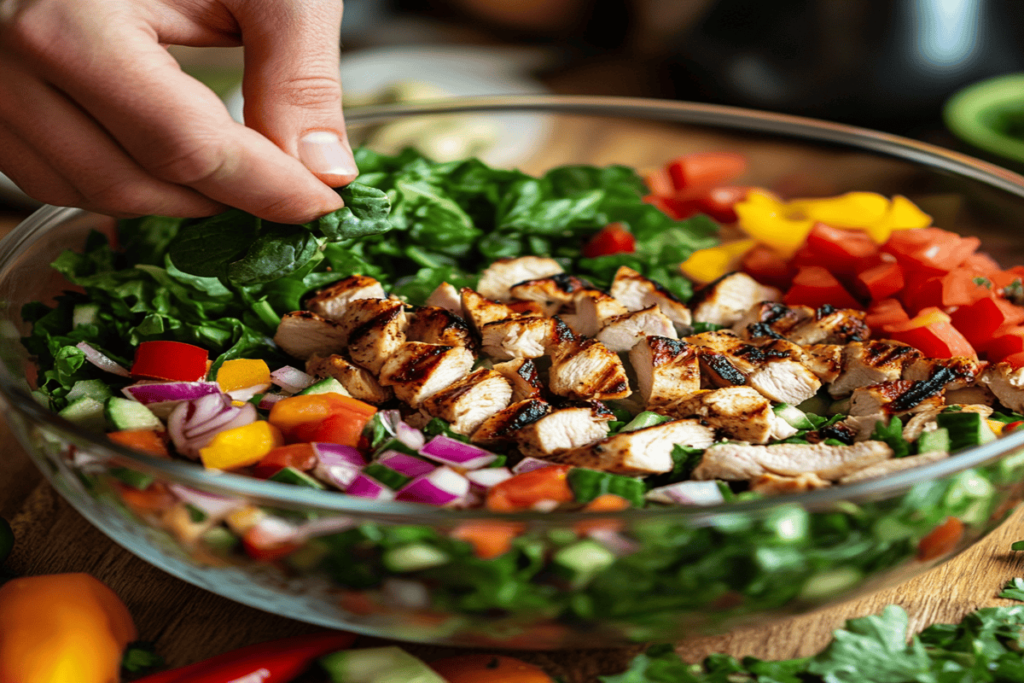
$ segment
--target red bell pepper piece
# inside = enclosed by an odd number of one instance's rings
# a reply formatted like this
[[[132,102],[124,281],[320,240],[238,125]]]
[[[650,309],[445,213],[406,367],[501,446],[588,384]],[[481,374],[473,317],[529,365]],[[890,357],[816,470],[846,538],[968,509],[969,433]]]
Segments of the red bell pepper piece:
[[[1012,367],[1017,368],[1024,366],[1024,352],[1013,354],[1002,359],[1002,361],[1011,365]]]
[[[697,214],[700,210],[695,201],[679,199],[671,195],[652,195],[644,196],[643,201],[654,206],[674,220],[683,220]]]
[[[675,187],[666,169],[662,168],[647,171],[643,175],[644,181],[653,196],[671,196],[675,191]]]
[[[981,241],[975,237],[962,237],[954,233],[937,228],[922,228],[922,229],[894,231],[881,250],[892,255],[907,268],[925,271],[932,275],[941,275],[957,267],[976,251]]]
[[[836,276],[852,275],[860,269],[861,264],[878,253],[878,247],[865,231],[834,228],[819,222],[813,226],[807,238],[806,245],[818,260],[815,265],[825,265]]]
[[[755,246],[746,253],[741,260],[741,269],[760,283],[764,285],[776,287],[781,290],[786,290],[791,286],[796,270],[785,258],[768,246],[759,244]]]
[[[866,315],[865,322],[876,334],[884,328],[892,325],[907,322],[910,318],[899,301],[895,299],[890,298],[873,302],[869,307]]]
[[[135,683],[227,683],[253,680],[262,683],[285,683],[304,673],[320,656],[350,647],[356,638],[355,634],[338,631],[328,631],[290,637],[240,648],[197,663],[138,679]]]
[[[724,184],[743,174],[747,167],[747,161],[743,155],[727,152],[699,152],[680,156],[667,164],[667,171],[677,192],[684,190],[698,190],[690,199],[713,187]]]
[[[998,329],[1024,323],[1024,309],[990,293],[989,295],[967,306],[960,307],[951,314],[953,324],[975,348],[984,347]]]
[[[593,235],[581,250],[584,257],[591,258],[622,253],[635,253],[636,239],[621,223],[611,223]]]
[[[959,357],[976,358],[977,354],[972,346],[956,328],[950,322],[934,322],[929,324],[899,331],[889,332],[888,337],[897,341],[901,341],[918,349],[928,358],[948,358]]]
[[[698,211],[707,215],[720,223],[735,223],[738,218],[734,208],[736,203],[744,200],[751,188],[746,186],[721,186],[712,188],[705,194],[695,200]]]
[[[1001,272],[1001,268],[998,263],[987,254],[979,252],[971,255],[961,264],[962,268],[973,271],[979,275],[988,276]]]
[[[782,300],[788,305],[804,305],[816,308],[829,304],[836,308],[844,308],[863,309],[861,305],[826,268],[819,266],[810,266],[800,268],[793,280],[793,284]]]
[[[145,341],[136,349],[134,362],[131,369],[131,376],[136,377],[174,381],[198,381],[206,378],[208,366],[208,353],[206,349],[186,343],[171,341]]]
[[[870,299],[875,301],[889,298],[898,293],[903,289],[905,282],[902,266],[896,262],[884,262],[861,271],[856,277],[857,289]]]
[[[992,289],[977,280],[982,276],[961,266],[944,275],[930,278],[916,287],[914,291],[908,290],[905,297],[909,309],[916,310],[932,306],[947,308],[970,305],[976,301],[989,295]]]
[[[1014,326],[997,330],[992,339],[981,346],[978,351],[982,351],[990,362],[999,362],[1009,356],[1020,353],[1024,353],[1024,326]]]

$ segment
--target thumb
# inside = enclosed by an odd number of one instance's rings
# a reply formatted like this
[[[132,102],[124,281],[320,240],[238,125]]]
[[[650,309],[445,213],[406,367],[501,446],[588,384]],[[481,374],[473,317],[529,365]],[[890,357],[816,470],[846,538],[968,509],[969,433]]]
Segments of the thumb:
[[[241,0],[235,14],[239,24],[245,49],[245,73],[243,83],[245,123],[271,140],[287,153],[297,158],[322,181],[332,187],[340,187],[352,181],[358,173],[346,132],[341,103],[341,87],[339,69],[342,0],[277,0],[273,2],[249,2]]]

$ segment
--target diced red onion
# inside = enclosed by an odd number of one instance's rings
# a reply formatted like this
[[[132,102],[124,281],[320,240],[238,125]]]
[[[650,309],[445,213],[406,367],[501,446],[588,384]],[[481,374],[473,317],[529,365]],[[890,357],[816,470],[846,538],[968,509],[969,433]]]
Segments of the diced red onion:
[[[153,404],[166,403],[177,403],[182,401],[193,400],[212,394],[220,394],[221,390],[216,382],[196,381],[198,382],[140,382],[124,387],[123,392],[127,397],[148,406]]]
[[[586,535],[597,542],[619,557],[635,553],[640,550],[641,545],[637,542],[624,536],[620,533],[610,529],[593,529]]]
[[[507,467],[498,467],[494,468],[487,468],[470,471],[465,473],[466,478],[475,486],[487,489],[512,477],[512,473]]]
[[[325,443],[313,443],[313,447],[318,461],[312,472],[313,476],[344,491],[349,487],[360,474],[365,462],[360,452],[354,447],[339,444]]]
[[[436,436],[428,442],[419,450],[420,454],[446,465],[450,465],[469,470],[484,467],[497,459],[496,455],[478,447],[454,439],[442,434]]]
[[[417,451],[423,447],[425,442],[425,436],[421,431],[409,425],[402,420],[399,410],[393,410],[381,411],[380,416],[381,422],[388,432],[404,445],[412,449]]]
[[[270,376],[273,383],[285,390],[291,393],[296,393],[308,387],[316,381],[314,377],[296,368],[289,366],[284,366],[272,372]]]
[[[195,439],[213,433],[224,431],[232,426],[241,426],[237,424],[239,415],[249,416],[244,425],[255,420],[255,406],[246,403],[241,406],[234,406],[229,403],[228,408],[218,415],[200,424],[184,424],[183,433],[186,439]]]
[[[715,481],[683,481],[649,490],[646,495],[646,499],[657,502],[681,505],[712,505],[724,503],[724,498],[718,485]]]
[[[322,536],[340,532],[351,528],[357,525],[356,521],[347,517],[336,516],[317,519],[304,523],[297,528],[295,540],[299,542],[304,542],[310,538]]]
[[[258,408],[261,410],[268,411],[279,401],[288,397],[287,395],[278,393],[266,393],[261,399]]]
[[[541,469],[553,465],[554,463],[541,459],[530,457],[525,457],[511,469],[514,474],[520,474],[538,469]]]
[[[378,463],[384,465],[397,472],[406,476],[414,478],[422,475],[434,470],[436,466],[420,458],[397,451],[393,450],[387,450],[375,459]]]
[[[238,401],[248,401],[257,395],[266,391],[271,387],[271,384],[268,383],[264,384],[260,384],[249,387],[242,388],[227,392],[232,399]]]
[[[84,353],[87,361],[104,371],[117,375],[125,377],[129,377],[131,372],[104,354],[85,342],[81,342],[75,346]]]
[[[466,496],[470,488],[469,480],[448,467],[439,467],[431,472],[416,478],[401,489],[396,496],[396,500],[422,503],[437,506],[453,505]]]
[[[168,488],[181,500],[199,509],[213,519],[221,519],[231,512],[244,506],[244,501],[219,495],[213,494],[177,484],[170,484]]]
[[[177,450],[183,455],[190,457],[196,457],[200,448],[206,446],[218,433],[254,422],[257,418],[256,407],[249,403],[238,406],[232,405],[229,397],[224,394],[211,394],[195,400],[182,402],[171,412],[167,419],[167,430]]]
[[[343,463],[348,463],[358,468],[362,467],[367,463],[360,451],[356,448],[351,446],[326,442],[316,442],[312,444],[319,461],[334,465]]]
[[[360,473],[354,479],[345,490],[347,494],[360,497],[385,501],[392,500],[395,496],[395,492],[387,486],[364,474]]]

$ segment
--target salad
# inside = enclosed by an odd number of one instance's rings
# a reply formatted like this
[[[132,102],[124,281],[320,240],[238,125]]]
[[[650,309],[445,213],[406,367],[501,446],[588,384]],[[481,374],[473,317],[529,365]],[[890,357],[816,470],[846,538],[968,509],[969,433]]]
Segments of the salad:
[[[347,206],[308,225],[274,225],[237,211],[193,221],[153,217],[121,222],[116,249],[96,234],[83,253],[66,252],[52,265],[80,289],[22,311],[34,327],[23,343],[38,361],[35,397],[67,419],[153,457],[189,459],[209,468],[357,497],[499,512],[581,510],[600,513],[635,507],[700,506],[841,486],[932,463],[1013,430],[1024,417],[1024,289],[1017,269],[1005,270],[977,250],[978,242],[930,226],[930,218],[905,198],[853,193],[836,198],[786,201],[762,189],[727,185],[746,168],[738,154],[689,154],[644,177],[627,167],[561,167],[538,178],[469,161],[435,163],[410,150],[391,157],[359,149],[360,181],[341,190]],[[325,570],[336,584],[378,601],[394,599],[394,579],[428,581],[432,608],[461,613],[541,614],[554,620],[632,620],[632,638],[657,629],[679,609],[738,599],[744,612],[823,598],[909,556],[928,562],[947,553],[996,514],[997,491],[1014,482],[1013,462],[929,484],[912,498],[815,516],[797,506],[731,527],[689,529],[681,522],[656,522],[630,538],[598,519],[559,539],[501,520],[462,524],[449,533],[400,527],[343,528],[156,481],[125,466],[113,469],[111,491],[123,504],[202,553],[286,563],[295,571]],[[742,563],[792,578],[786,590],[769,590]],[[696,552],[708,559],[684,572],[673,568]],[[738,228],[742,238],[718,243],[719,232]]]

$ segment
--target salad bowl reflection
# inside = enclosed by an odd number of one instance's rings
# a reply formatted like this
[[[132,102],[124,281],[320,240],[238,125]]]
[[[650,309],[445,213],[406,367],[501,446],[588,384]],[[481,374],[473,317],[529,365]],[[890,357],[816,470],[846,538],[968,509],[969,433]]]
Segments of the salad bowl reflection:
[[[83,246],[94,229],[111,234],[111,220],[76,210],[47,207],[26,220],[0,247],[0,291],[5,301],[0,386],[13,430],[38,466],[61,494],[92,523],[136,555],[191,583],[252,606],[321,625],[417,641],[494,647],[554,648],[682,638],[814,609],[907,578],[954,556],[997,526],[1024,497],[1024,434],[1012,434],[940,461],[878,479],[797,495],[696,507],[558,513],[436,509],[402,501],[373,500],[239,476],[130,451],[56,416],[34,401],[24,374],[31,361],[19,340],[26,332],[21,306],[50,299],[64,287],[48,266],[65,248]],[[909,195],[937,215],[954,200],[959,212],[955,227],[997,241],[1010,216],[1024,208],[1024,180],[991,166],[916,143],[846,127],[733,109],[643,101],[544,97],[488,100],[362,111],[350,121],[353,138],[385,121],[451,112],[549,117],[565,136],[523,165],[532,172],[572,163],[617,164],[643,168],[663,163],[666,150],[731,149],[749,156],[751,183],[793,194],[868,190]],[[233,525],[246,526],[246,515],[268,520],[276,543],[239,552]],[[479,534],[494,536],[514,525],[516,533],[503,552],[483,557],[468,540]],[[207,517],[233,515],[226,527],[204,524]]]

